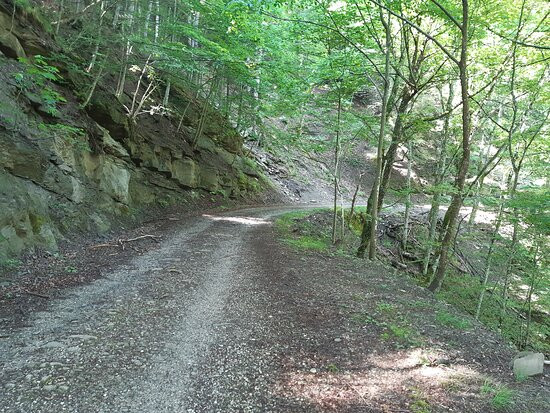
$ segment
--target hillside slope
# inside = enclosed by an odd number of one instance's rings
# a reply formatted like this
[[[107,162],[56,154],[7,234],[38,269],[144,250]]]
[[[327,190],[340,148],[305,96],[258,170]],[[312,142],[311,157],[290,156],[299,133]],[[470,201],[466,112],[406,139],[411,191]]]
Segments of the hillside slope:
[[[118,99],[114,94],[113,79],[108,76],[98,78],[98,82],[72,69],[72,63],[80,63],[78,54],[64,52],[45,28],[37,11],[18,9],[12,23],[11,4],[4,0],[0,4],[0,87],[0,259],[15,255],[30,247],[38,246],[53,250],[63,236],[76,230],[96,232],[106,231],[115,217],[134,216],[142,207],[185,202],[186,198],[198,196],[189,190],[206,191],[240,199],[265,188],[267,182],[256,168],[254,162],[242,154],[242,137],[214,110],[208,110],[208,117],[201,132],[197,133],[200,114],[205,110],[204,103],[176,84],[172,88],[170,111],[143,113],[133,121],[124,108],[131,105],[133,98],[141,99],[147,87],[147,78],[139,79],[139,72],[128,75],[123,95]],[[89,103],[83,108],[86,97],[75,91],[95,87]],[[147,103],[152,109],[162,97],[153,93]]]

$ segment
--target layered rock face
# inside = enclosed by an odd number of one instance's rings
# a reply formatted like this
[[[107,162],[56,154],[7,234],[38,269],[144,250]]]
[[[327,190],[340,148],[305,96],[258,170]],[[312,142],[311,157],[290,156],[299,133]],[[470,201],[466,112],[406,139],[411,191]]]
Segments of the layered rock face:
[[[19,15],[13,20],[8,10],[0,4],[0,259],[18,254],[37,245],[54,251],[64,235],[77,230],[98,232],[108,230],[113,216],[133,214],[136,210],[152,205],[183,201],[192,190],[222,193],[226,196],[240,197],[261,189],[267,183],[251,161],[242,155],[242,137],[214,110],[209,110],[208,118],[200,136],[196,136],[196,130],[203,103],[174,86],[171,98],[173,113],[142,114],[134,123],[126,114],[121,101],[114,96],[109,78],[99,84],[85,109],[81,108],[82,97],[75,97],[76,86],[86,80],[60,66],[61,81],[39,85],[26,75],[29,63],[20,62],[17,58],[28,58],[32,65],[33,56],[50,54],[57,46],[32,17]],[[55,112],[45,106],[43,97],[44,90],[60,97]],[[135,91],[135,80],[128,78],[126,98]],[[183,119],[176,114],[187,108]],[[49,59],[49,64],[56,65],[55,59]]]

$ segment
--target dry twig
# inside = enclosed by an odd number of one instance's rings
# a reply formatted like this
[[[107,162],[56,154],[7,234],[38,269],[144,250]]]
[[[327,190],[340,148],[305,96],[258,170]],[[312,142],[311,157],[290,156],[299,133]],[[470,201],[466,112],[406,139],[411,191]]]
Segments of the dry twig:
[[[159,243],[160,236],[156,236],[148,234],[144,235],[133,238],[127,239],[120,239],[115,243],[109,243],[99,244],[89,247],[90,249],[94,249],[106,247],[115,247],[120,246],[124,251],[124,244],[142,239],[147,239],[145,238],[151,239],[156,242]]]

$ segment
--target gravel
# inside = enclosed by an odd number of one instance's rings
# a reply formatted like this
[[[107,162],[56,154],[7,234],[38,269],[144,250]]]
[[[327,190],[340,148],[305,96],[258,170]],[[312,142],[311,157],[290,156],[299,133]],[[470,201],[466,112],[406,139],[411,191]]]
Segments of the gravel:
[[[258,376],[267,373],[261,371],[263,363],[250,354],[251,334],[257,327],[249,324],[259,320],[249,313],[255,311],[255,297],[240,295],[256,269],[251,257],[252,233],[257,226],[269,224],[261,218],[275,212],[258,208],[250,218],[245,210],[237,216],[202,217],[164,242],[156,249],[135,257],[129,264],[104,274],[102,278],[90,284],[69,290],[62,299],[52,300],[46,311],[37,313],[26,327],[0,342],[0,347],[3,390],[0,399],[0,412],[168,412],[257,411],[257,401],[263,406],[265,397],[257,392],[266,390]]]
[[[508,385],[517,392],[516,411],[547,412],[548,393],[546,376],[524,383],[515,383],[507,365],[511,351],[499,337],[476,324],[467,332],[437,326],[433,309],[443,305],[424,289],[380,263],[293,250],[282,245],[271,226],[273,217],[286,209],[259,208],[175,222],[160,244],[104,268],[101,279],[65,290],[43,309],[25,320],[26,326],[0,333],[0,412],[43,413],[162,412],[192,413],[273,412],[370,412],[409,411],[420,398],[434,412],[458,411],[465,412],[491,411],[488,396],[479,391],[485,380]],[[421,344],[403,342],[403,337],[393,336],[387,325],[406,322]],[[450,365],[426,365],[425,360],[438,357],[453,360]],[[378,310],[380,304],[392,304],[394,311],[389,315]],[[413,304],[419,302],[426,304],[420,309]]]

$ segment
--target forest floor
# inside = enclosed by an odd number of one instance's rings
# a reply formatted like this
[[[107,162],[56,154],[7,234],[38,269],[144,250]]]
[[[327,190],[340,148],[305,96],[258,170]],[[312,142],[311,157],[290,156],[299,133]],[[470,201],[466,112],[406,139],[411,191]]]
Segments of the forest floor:
[[[326,252],[297,249],[283,240],[275,221],[280,214],[298,207],[274,207],[189,216],[172,214],[99,244],[64,252],[65,262],[55,257],[38,262],[33,272],[38,283],[26,285],[24,296],[42,304],[32,307],[28,301],[2,300],[3,314],[0,335],[0,412],[449,412],[548,412],[549,391],[544,376],[516,383],[508,366],[514,352],[500,337],[441,302],[411,280],[379,262],[368,262]],[[54,286],[38,288],[40,280],[61,269],[76,279],[69,287]],[[154,236],[123,242],[144,235]]]

